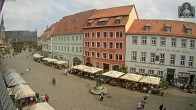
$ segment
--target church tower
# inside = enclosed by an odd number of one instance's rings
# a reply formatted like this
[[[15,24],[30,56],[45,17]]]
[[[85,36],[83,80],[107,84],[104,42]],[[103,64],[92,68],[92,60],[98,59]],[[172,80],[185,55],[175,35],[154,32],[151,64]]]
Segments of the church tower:
[[[4,22],[3,15],[2,15],[0,27],[0,39],[3,39],[4,41],[5,37],[5,29]]]

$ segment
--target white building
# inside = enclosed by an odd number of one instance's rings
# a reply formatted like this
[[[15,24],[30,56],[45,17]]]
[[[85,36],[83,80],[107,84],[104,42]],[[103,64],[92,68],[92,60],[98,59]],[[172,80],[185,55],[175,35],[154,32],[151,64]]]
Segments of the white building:
[[[155,76],[160,77],[168,81],[172,81],[176,82],[178,80],[182,79],[186,82],[196,83],[196,51],[195,47],[196,37],[196,24],[194,23],[178,21],[168,20],[135,20],[127,33],[126,40],[126,55],[125,64],[128,69],[128,72],[138,73],[144,75]]]

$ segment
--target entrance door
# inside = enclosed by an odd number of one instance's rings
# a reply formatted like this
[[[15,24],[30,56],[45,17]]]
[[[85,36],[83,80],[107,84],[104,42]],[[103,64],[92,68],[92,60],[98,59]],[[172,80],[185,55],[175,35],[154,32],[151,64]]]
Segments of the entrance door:
[[[104,73],[109,71],[109,66],[111,65],[103,63],[103,69]]]
[[[175,69],[172,69],[168,68],[167,71],[167,80],[169,83],[169,85],[172,85],[174,81],[174,77]]]

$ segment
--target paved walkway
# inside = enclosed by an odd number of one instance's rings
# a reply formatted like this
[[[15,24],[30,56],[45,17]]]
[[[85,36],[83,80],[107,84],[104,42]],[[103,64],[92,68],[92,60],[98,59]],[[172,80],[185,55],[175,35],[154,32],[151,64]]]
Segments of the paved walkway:
[[[137,102],[143,98],[144,94],[136,91],[131,91],[123,88],[110,86],[111,85],[103,85],[108,88],[109,92],[105,97],[103,102],[99,101],[99,96],[93,95],[89,93],[89,88],[95,86],[96,82],[86,79],[80,78],[74,75],[69,75],[67,76],[63,75],[64,70],[58,70],[52,67],[33,61],[32,55],[27,58],[28,53],[20,53],[20,54],[10,58],[5,58],[7,59],[3,60],[7,62],[7,68],[11,68],[16,69],[18,73],[24,68],[31,67],[31,72],[23,75],[22,76],[26,81],[31,88],[36,92],[40,92],[44,95],[45,93],[49,95],[50,99],[49,100],[49,104],[57,110],[136,110]],[[164,97],[154,95],[150,95],[144,110],[158,110],[158,108],[163,102],[167,109],[168,110],[196,110],[196,95],[184,93],[176,89],[168,89]],[[56,84],[54,87],[52,84],[52,77],[56,77]],[[193,106],[188,105],[193,102]],[[112,97],[106,97],[110,95]]]

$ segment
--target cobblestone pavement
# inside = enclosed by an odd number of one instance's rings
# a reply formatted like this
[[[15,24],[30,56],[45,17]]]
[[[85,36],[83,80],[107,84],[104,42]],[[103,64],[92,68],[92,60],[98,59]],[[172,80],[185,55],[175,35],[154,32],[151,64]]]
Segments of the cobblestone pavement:
[[[103,101],[99,101],[99,96],[90,94],[89,92],[89,88],[95,86],[96,82],[86,79],[80,78],[74,75],[69,75],[67,76],[63,75],[64,70],[58,70],[52,67],[33,61],[32,55],[27,58],[28,53],[20,53],[20,54],[10,58],[7,58],[3,61],[7,62],[7,68],[12,68],[16,70],[19,74],[22,69],[30,67],[32,72],[26,73],[22,76],[28,84],[35,92],[39,92],[43,94],[48,94],[50,98],[48,103],[57,110],[136,110],[136,106],[138,101],[142,99],[145,94],[135,91],[130,91],[130,90],[118,87],[114,87],[109,85],[103,85],[108,88],[109,92],[105,97]],[[148,99],[144,110],[158,110],[158,108],[163,102],[167,109],[168,110],[196,110],[196,95],[184,93],[176,89],[171,88],[165,91],[164,97],[154,95],[150,95],[149,99]],[[56,77],[56,86],[52,86],[52,77]],[[194,106],[189,106],[191,102]]]

